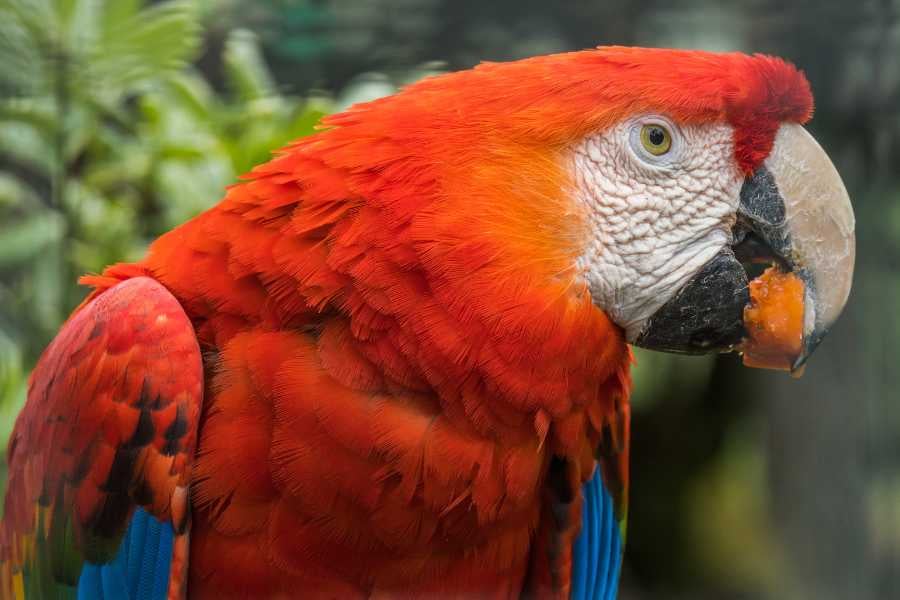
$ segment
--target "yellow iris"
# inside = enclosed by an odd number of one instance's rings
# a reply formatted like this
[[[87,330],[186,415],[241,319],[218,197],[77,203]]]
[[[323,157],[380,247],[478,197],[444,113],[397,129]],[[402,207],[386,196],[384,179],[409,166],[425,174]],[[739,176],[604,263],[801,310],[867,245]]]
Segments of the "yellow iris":
[[[657,156],[664,154],[671,148],[672,140],[670,132],[664,127],[658,124],[647,124],[642,127],[640,134],[641,143],[645,149],[651,154]]]

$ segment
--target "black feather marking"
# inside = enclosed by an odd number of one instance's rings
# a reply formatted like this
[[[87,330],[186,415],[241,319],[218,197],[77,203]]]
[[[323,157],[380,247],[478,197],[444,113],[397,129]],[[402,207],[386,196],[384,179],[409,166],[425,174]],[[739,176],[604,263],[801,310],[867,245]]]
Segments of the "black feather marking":
[[[171,456],[175,454],[179,451],[180,447],[179,443],[186,433],[188,429],[188,425],[185,413],[185,404],[179,404],[175,418],[163,434],[166,441],[162,449],[162,455]]]
[[[132,497],[135,503],[142,506],[147,506],[153,503],[154,496],[153,491],[149,485],[145,480],[142,479],[137,482],[132,491]]]
[[[546,494],[546,507],[553,522],[545,548],[549,562],[549,571],[554,589],[558,589],[561,584],[561,566],[558,562],[564,551],[562,532],[568,530],[571,519],[571,504],[575,500],[578,490],[573,488],[571,481],[571,470],[573,465],[563,457],[553,456],[550,462],[545,482]]]
[[[68,482],[75,486],[82,481],[88,472],[93,462],[94,455],[93,450],[93,444],[86,449],[86,450],[76,462],[74,470],[67,477]]]
[[[565,459],[558,456],[553,456],[550,463],[547,476],[547,484],[549,488],[554,494],[555,498],[560,502],[567,504],[571,503],[574,499],[574,491],[570,484],[568,472],[568,463]]]
[[[133,447],[128,445],[124,445],[117,448],[109,473],[105,482],[101,489],[112,494],[121,493],[127,493],[131,486],[132,478],[134,473],[136,462],[141,451],[141,447]]]
[[[139,418],[134,432],[131,438],[126,444],[131,447],[141,447],[147,445],[153,440],[155,433],[155,427],[151,415],[149,407],[142,405]]]
[[[87,527],[96,543],[102,540],[116,540],[123,531],[132,508],[132,503],[128,492],[116,492],[108,495],[88,522]],[[89,544],[86,548],[86,558],[92,562],[105,562],[105,556],[108,552],[107,544],[100,544],[93,556],[89,548],[95,544]]]
[[[151,406],[151,385],[148,377],[145,376],[142,382],[141,390],[139,396],[137,404],[139,407]]]

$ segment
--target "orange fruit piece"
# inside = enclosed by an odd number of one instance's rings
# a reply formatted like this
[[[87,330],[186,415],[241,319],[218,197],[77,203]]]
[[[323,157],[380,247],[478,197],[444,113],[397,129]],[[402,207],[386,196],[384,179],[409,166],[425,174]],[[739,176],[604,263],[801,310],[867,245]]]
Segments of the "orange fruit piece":
[[[750,302],[744,309],[744,324],[748,336],[742,346],[744,364],[750,367],[789,370],[801,352],[803,333],[805,285],[795,273],[786,273],[775,267],[771,267],[749,284]]]

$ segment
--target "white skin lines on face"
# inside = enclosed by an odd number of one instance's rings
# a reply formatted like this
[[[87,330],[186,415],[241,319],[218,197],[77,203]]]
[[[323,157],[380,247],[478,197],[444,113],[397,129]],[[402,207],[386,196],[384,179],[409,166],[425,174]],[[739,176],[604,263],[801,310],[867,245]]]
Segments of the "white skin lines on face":
[[[645,115],[619,123],[602,134],[585,138],[572,152],[576,200],[587,214],[591,235],[577,266],[588,284],[594,302],[625,330],[630,341],[640,333],[646,319],[664,304],[725,246],[730,244],[744,177],[735,161],[731,126],[722,123],[678,126],[662,115]],[[649,136],[640,136],[645,126],[662,127],[671,136],[671,147],[657,156],[645,148]],[[653,142],[662,139],[654,129]]]

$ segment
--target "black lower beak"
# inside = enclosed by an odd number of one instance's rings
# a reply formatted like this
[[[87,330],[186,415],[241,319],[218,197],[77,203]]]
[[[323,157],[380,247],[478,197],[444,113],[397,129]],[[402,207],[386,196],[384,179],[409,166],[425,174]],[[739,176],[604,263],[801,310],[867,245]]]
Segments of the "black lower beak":
[[[647,320],[643,329],[634,342],[637,346],[669,352],[700,354],[733,351],[745,339],[744,310],[750,301],[748,283],[764,268],[776,263],[790,270],[790,237],[786,229],[784,204],[772,175],[763,166],[743,183],[737,219],[732,231],[733,245],[724,248],[710,261],[672,298]]]
[[[635,341],[635,345],[646,348],[669,352],[700,354],[729,351],[741,342],[745,334],[743,323],[744,308],[749,302],[748,281],[746,271],[730,247],[725,247],[671,299],[650,317],[641,333]]]

